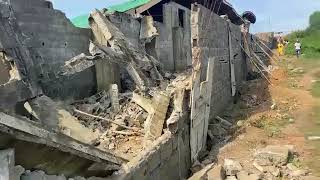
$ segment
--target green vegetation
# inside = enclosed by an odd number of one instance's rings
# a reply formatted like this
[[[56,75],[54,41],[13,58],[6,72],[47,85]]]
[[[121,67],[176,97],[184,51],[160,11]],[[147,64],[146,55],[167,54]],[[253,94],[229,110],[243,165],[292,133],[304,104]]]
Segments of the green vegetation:
[[[299,39],[302,44],[302,49],[303,57],[310,58],[320,58],[320,11],[317,11],[310,16],[309,22],[309,26],[306,30],[302,31],[297,31],[290,34],[289,34],[286,38],[290,43],[286,50],[286,54],[291,55],[295,55],[295,51],[294,44],[297,38],[298,39]]]
[[[275,119],[268,117],[264,115],[255,121],[251,122],[251,125],[258,128],[262,129],[267,133],[269,137],[281,137],[281,132],[282,128],[286,127],[289,123],[289,114],[288,116],[287,114],[282,117],[276,118]]]

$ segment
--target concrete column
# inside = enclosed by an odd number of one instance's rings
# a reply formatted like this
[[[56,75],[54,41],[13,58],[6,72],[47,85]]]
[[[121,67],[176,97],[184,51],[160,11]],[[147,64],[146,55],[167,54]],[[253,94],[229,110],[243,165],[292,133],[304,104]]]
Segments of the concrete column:
[[[0,180],[9,180],[11,176],[12,178],[14,166],[14,150],[12,149],[7,149],[9,150],[4,150],[0,151]]]

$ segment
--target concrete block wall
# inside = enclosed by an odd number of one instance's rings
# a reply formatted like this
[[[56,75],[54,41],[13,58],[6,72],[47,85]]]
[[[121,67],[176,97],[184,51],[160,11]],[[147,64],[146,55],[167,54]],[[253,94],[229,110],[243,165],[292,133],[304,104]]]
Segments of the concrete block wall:
[[[178,71],[184,71],[187,67],[192,65],[191,50],[191,34],[190,21],[191,11],[187,8],[174,2],[170,2],[163,5],[163,25],[158,24],[159,33],[160,35],[157,39],[156,49],[158,50],[159,58],[160,62],[164,63],[164,69],[171,72]],[[183,23],[183,27],[180,23],[179,16],[179,12],[182,13]]]
[[[235,73],[237,89],[238,87],[239,89],[242,83],[242,82],[246,80],[247,73],[246,60],[247,60],[246,57],[247,57],[244,51],[243,50],[243,38],[242,33],[238,26],[230,23],[230,30],[232,42],[232,46],[235,60]]]
[[[38,53],[34,55],[33,59],[36,66],[33,70],[42,69],[41,74],[45,77],[49,77],[50,72],[56,74],[64,63],[64,62],[81,53],[88,53],[89,45],[90,32],[89,30],[77,28],[73,26],[69,19],[66,18],[65,14],[60,11],[53,9],[52,5],[49,1],[41,0],[27,0],[23,1],[19,0],[10,0],[13,11],[17,20],[17,24],[25,36],[24,43],[25,46],[32,51],[36,51]]]
[[[131,16],[131,15],[123,13],[116,13],[112,15],[110,15],[108,16],[109,20],[124,34],[128,41],[134,45],[136,47],[140,47],[141,45],[139,40],[140,38],[140,31],[141,25],[139,21]]]
[[[241,47],[241,34],[240,27],[234,25],[211,12],[206,8],[200,5],[192,5],[191,23],[192,31],[192,41],[193,47],[200,49],[200,61],[207,64],[209,58],[215,59],[214,67],[213,90],[211,100],[211,112],[210,117],[213,118],[226,108],[231,102],[233,98],[231,91],[231,81],[230,58],[229,35],[229,29],[233,35],[231,48],[233,48],[235,60],[235,71],[236,83],[239,87],[241,83],[245,78],[246,70],[245,61]],[[206,68],[202,70],[202,77],[205,77]]]
[[[61,68],[66,61],[82,53],[89,54],[89,41],[91,34],[91,30],[78,28],[71,23],[61,11],[53,9],[53,5],[50,1],[42,0],[7,0],[0,3],[0,7],[1,11],[6,13],[1,13],[2,18],[1,21],[5,21],[6,16],[13,16],[10,18],[15,20],[15,24],[12,28],[15,34],[21,34],[18,38],[21,44],[8,43],[15,37],[8,36],[9,40],[5,38],[0,39],[4,45],[3,49],[11,56],[22,62],[25,67],[18,67],[19,72],[24,76],[28,76],[33,84],[38,84],[47,95],[53,98],[82,98],[92,95],[93,90],[96,86],[95,76],[94,71],[88,70],[66,77],[60,74]],[[20,49],[24,46],[22,52],[29,56],[30,62],[23,56],[19,56],[13,48]],[[72,83],[68,86],[66,86],[65,80]]]
[[[163,23],[161,22],[155,22],[154,24],[158,31],[159,35],[155,39],[155,47],[156,57],[163,65],[165,70],[173,72],[178,71],[184,71],[187,67],[192,65],[191,50],[191,38],[190,19],[191,11],[187,8],[180,5],[174,2],[170,2],[163,5]],[[140,40],[140,33],[141,23],[130,15],[122,13],[117,13],[108,16],[111,22],[119,28],[130,42],[137,47],[142,48],[144,44]],[[179,10],[183,12],[183,27],[181,27],[179,19]],[[161,3],[158,5],[162,5]]]

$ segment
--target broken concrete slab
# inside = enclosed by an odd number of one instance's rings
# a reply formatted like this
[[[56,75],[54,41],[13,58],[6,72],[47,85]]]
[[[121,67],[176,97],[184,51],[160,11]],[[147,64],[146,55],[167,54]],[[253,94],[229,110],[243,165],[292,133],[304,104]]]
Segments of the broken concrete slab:
[[[120,61],[125,64],[129,74],[139,88],[144,91],[146,86],[154,86],[155,84],[154,80],[162,80],[162,77],[157,69],[156,64],[160,64],[152,57],[147,55],[143,52],[135,47],[129,42],[126,39],[123,33],[114,25],[113,25],[100,11],[96,10],[90,14],[89,23],[94,34],[97,42],[103,46],[107,47],[111,47],[112,50],[119,54],[123,57]]]
[[[259,150],[255,153],[255,162],[260,165],[263,166],[282,165],[283,165],[287,164],[289,156],[290,150],[291,149],[287,146],[273,145],[271,145]]]
[[[95,63],[87,56],[83,53],[79,54],[81,55],[76,56],[69,60],[65,62],[65,64],[62,68],[62,72],[60,72],[64,75],[72,74],[80,72],[95,65]]]
[[[163,129],[168,108],[170,101],[170,97],[166,94],[163,92],[159,92],[152,98],[152,102],[153,112],[150,113],[145,123],[145,138],[149,140],[151,139],[152,140],[156,139],[161,136]]]
[[[145,97],[137,93],[133,93],[132,101],[136,103],[149,113],[152,113],[154,110],[152,106],[152,99],[148,98]]]
[[[36,118],[37,118],[40,123],[47,129],[51,131],[61,132],[69,136],[82,142],[90,144],[93,140],[97,138],[98,134],[91,132],[91,130],[85,127],[73,116],[58,103],[54,101],[48,97],[43,95],[34,99],[30,100],[24,104],[24,106],[28,112]]]
[[[18,139],[18,140],[25,141],[37,144],[42,144],[49,147],[54,148],[63,152],[65,152],[84,158],[88,159],[92,161],[99,162],[103,161],[106,162],[112,162],[116,164],[120,164],[127,161],[122,158],[120,158],[107,151],[102,151],[92,147],[89,145],[82,143],[62,134],[57,134],[44,129],[40,127],[34,123],[19,119],[0,112],[0,129],[1,133],[12,136]]]

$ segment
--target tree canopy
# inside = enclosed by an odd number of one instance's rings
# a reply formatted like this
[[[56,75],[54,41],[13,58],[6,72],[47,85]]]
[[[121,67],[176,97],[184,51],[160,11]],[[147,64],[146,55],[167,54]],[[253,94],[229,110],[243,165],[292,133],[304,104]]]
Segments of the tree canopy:
[[[309,23],[310,24],[309,29],[312,30],[320,30],[320,11],[317,11],[315,12],[310,16]]]

